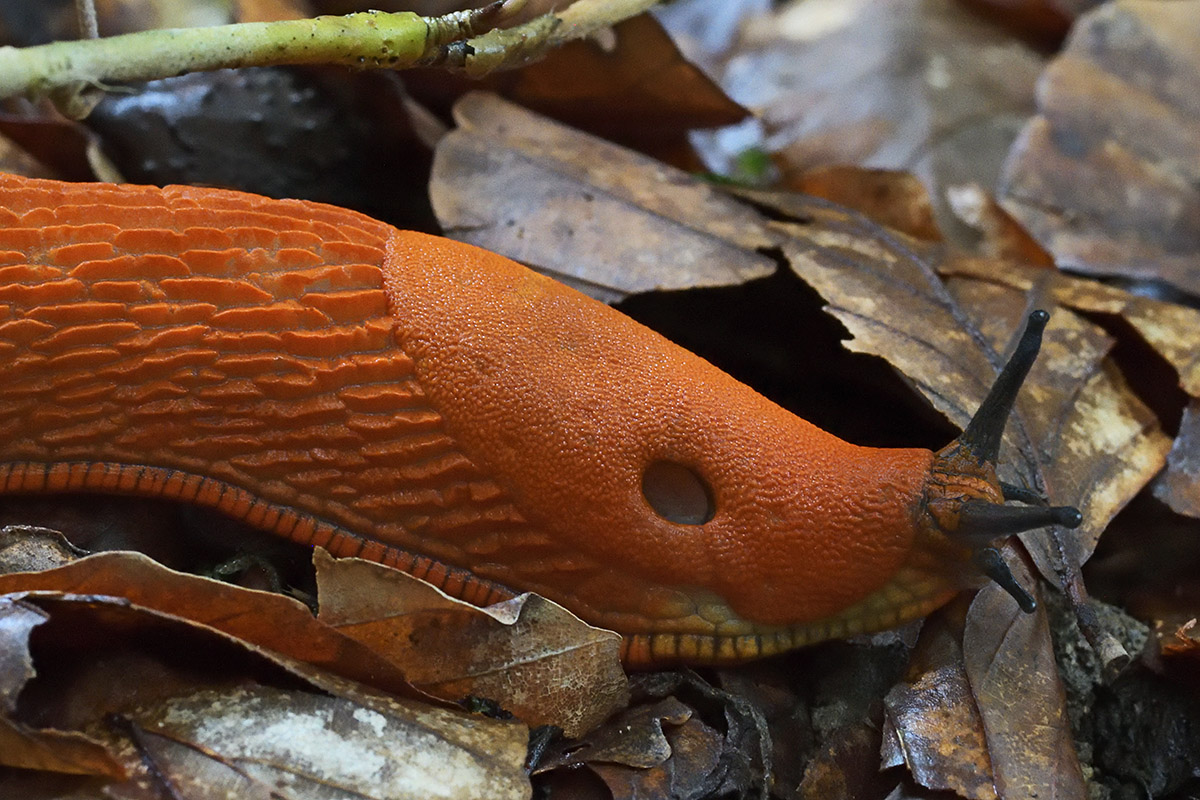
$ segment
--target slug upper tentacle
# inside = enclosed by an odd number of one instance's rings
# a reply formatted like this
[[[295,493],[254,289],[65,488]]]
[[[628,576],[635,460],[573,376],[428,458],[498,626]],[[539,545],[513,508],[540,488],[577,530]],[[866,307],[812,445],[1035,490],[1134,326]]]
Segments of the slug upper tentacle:
[[[1067,507],[1010,508],[992,467],[1004,421],[1038,346],[1030,331],[967,432],[942,452],[858,447],[819,429],[616,311],[494,253],[436,237],[401,231],[346,209],[217,190],[74,184],[0,176],[0,483],[7,492],[98,491],[171,497],[213,507],[279,535],[396,565],[477,603],[534,590],[623,635],[628,664],[728,661],[761,656],[826,638],[887,627],[929,612],[960,589],[960,565],[976,557],[993,577],[1003,574],[986,553],[995,537],[1047,524],[1076,525],[1079,512]]]
[[[1026,490],[1004,485],[995,477],[995,466],[1003,433],[1022,384],[1037,357],[1049,314],[1042,310],[1032,312],[1016,347],[983,402],[962,434],[936,454],[932,470],[942,488],[957,484],[957,490],[943,489],[927,500],[927,507],[941,529],[973,549],[975,562],[983,572],[1007,590],[1025,612],[1032,612],[1037,606],[1031,595],[1019,585],[993,545],[995,541],[1013,534],[1053,525],[1074,528],[1081,524],[1082,516],[1078,509],[1068,506],[1050,507]],[[1036,505],[1020,506],[1003,505],[1005,500],[1036,501]]]

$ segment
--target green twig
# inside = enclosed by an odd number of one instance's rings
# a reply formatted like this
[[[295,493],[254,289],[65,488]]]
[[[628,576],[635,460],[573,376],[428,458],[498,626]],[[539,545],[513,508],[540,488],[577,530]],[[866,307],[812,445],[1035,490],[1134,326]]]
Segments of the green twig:
[[[263,65],[336,64],[359,68],[398,68],[435,65],[463,69],[474,75],[527,63],[566,41],[642,12],[658,0],[579,0],[561,12],[544,15],[512,28],[487,30],[522,7],[525,0],[496,0],[483,8],[427,18],[411,12],[374,12],[265,23],[246,23],[203,28],[155,30],[104,38],[62,42],[27,48],[0,47],[0,98],[17,94],[50,95],[60,102],[78,100],[81,88],[104,88],[111,83],[157,79],[195,71]]]
[[[498,2],[478,11],[426,18],[411,12],[388,13],[374,12],[265,23],[245,23],[204,28],[154,30],[104,38],[57,42],[29,48],[0,47],[0,97],[22,93],[41,95],[80,85],[101,87],[114,82],[158,79],[188,72],[255,65],[305,64],[339,64],[354,67],[402,67],[414,65],[449,43],[487,28],[505,11],[505,3]]]

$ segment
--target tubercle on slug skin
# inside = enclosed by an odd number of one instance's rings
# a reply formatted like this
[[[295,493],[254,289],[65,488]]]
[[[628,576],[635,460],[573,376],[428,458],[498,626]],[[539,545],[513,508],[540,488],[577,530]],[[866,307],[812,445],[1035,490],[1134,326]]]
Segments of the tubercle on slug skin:
[[[624,636],[627,663],[714,662],[761,656],[825,638],[889,626],[922,615],[952,596],[972,549],[948,534],[927,509],[930,486],[944,486],[934,454],[920,449],[879,450],[851,445],[794,416],[700,359],[604,305],[490,252],[436,237],[400,231],[356,213],[305,201],[281,201],[221,190],[69,184],[0,176],[0,480],[6,492],[105,491],[171,497],[210,506],[292,539],[397,565],[476,603],[533,590]],[[648,465],[667,462],[699,476],[712,496],[713,516],[700,524],[673,523],[652,509],[641,487]],[[1004,499],[989,465],[980,463],[978,496],[994,505]]]

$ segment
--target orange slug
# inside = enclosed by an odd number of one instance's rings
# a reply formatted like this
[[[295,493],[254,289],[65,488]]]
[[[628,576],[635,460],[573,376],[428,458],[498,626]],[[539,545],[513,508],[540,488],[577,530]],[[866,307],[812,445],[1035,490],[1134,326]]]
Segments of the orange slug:
[[[351,211],[305,201],[276,200],[230,191],[64,183],[0,175],[0,487],[7,493],[86,491],[167,497],[207,506],[293,540],[394,565],[477,604],[532,590],[623,636],[625,662],[637,666],[674,662],[711,663],[758,657],[824,639],[893,626],[931,611],[964,585],[963,572],[991,574],[1028,609],[1032,599],[1011,579],[992,544],[1008,534],[1052,524],[1079,525],[1074,507],[1004,506],[1006,499],[1037,501],[1029,493],[998,483],[993,465],[1012,401],[1040,346],[1046,314],[1035,312],[1014,355],[969,428],[942,451],[866,448],[844,442],[779,407],[716,368],[608,307],[496,254],[453,241],[394,228]]]

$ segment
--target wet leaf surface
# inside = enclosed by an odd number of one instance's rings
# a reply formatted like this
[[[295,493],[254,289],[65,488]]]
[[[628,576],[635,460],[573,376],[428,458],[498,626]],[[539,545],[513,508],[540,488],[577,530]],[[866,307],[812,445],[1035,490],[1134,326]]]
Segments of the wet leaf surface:
[[[889,766],[904,764],[917,783],[932,790],[952,791],[958,796],[975,800],[992,800],[997,796],[993,783],[992,766],[977,707],[961,662],[961,652],[956,652],[941,665],[925,672],[913,683],[897,684],[887,695],[888,723],[884,731],[884,765]]]

